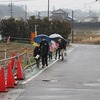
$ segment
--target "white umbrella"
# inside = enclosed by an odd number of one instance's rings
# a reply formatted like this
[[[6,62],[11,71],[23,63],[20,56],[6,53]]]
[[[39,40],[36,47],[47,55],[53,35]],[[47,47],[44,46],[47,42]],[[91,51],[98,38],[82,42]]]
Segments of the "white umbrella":
[[[55,34],[52,34],[48,37],[53,38],[64,38],[59,34],[53,33]]]

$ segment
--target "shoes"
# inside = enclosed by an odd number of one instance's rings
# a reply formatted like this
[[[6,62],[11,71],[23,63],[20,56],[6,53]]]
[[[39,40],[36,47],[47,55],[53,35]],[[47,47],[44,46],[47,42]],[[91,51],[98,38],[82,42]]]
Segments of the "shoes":
[[[36,67],[39,68],[39,66]]]
[[[60,60],[63,61],[65,59],[63,58]]]
[[[42,65],[42,68],[44,68],[44,65]]]
[[[48,64],[45,65],[48,66]]]

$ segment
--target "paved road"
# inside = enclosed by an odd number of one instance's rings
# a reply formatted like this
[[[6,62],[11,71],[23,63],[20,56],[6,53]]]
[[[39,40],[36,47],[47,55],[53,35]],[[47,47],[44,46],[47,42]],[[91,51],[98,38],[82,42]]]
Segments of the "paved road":
[[[87,45],[73,44],[73,51],[68,54],[66,59],[63,61],[58,61],[51,66],[50,66],[41,73],[41,74],[34,78],[29,82],[25,84],[22,84],[26,87],[22,90],[24,91],[15,99],[18,100],[100,100],[100,46],[98,45]]]

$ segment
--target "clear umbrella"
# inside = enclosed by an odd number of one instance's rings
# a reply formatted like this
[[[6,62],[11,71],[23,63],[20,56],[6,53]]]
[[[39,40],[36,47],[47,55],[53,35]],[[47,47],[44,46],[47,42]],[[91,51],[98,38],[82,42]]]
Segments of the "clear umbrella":
[[[48,37],[53,38],[64,38],[59,34],[53,33],[55,34],[52,34]]]

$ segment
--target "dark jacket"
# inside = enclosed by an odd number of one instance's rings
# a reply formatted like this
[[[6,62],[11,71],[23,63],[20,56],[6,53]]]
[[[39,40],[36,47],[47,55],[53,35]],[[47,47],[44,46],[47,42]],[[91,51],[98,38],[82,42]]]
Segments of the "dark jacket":
[[[40,47],[36,46],[34,49],[33,56],[35,57],[37,54],[40,55]]]
[[[62,41],[63,42],[59,42],[59,48],[61,49],[65,49],[66,48],[66,44]]]
[[[41,56],[46,55],[48,54],[49,50],[49,43],[45,40],[46,41],[42,41],[40,44]]]

